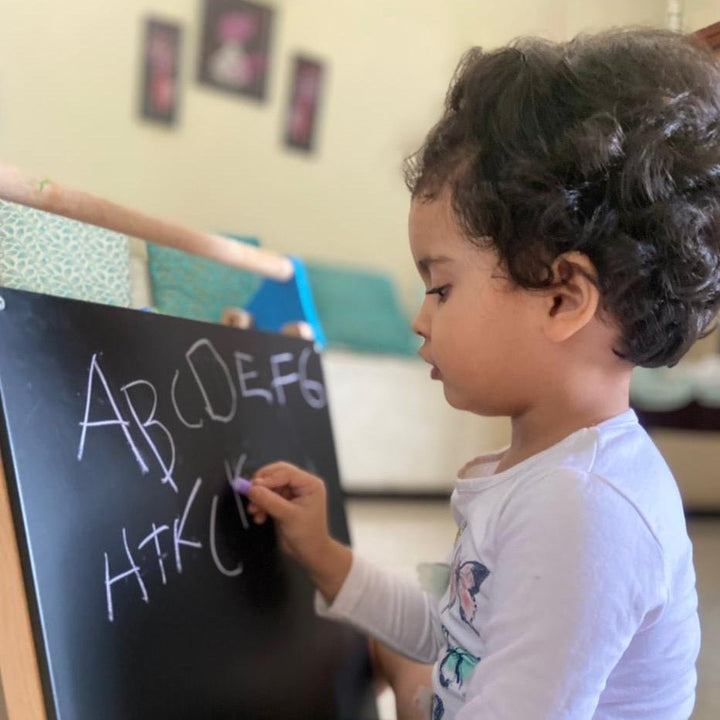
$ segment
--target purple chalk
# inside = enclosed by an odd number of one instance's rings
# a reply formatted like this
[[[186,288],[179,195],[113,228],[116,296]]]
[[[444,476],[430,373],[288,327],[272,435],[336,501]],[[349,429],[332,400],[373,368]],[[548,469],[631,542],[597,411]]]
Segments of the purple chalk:
[[[239,476],[232,479],[230,483],[233,489],[237,492],[243,495],[247,495],[248,492],[252,486],[252,482],[245,478]]]

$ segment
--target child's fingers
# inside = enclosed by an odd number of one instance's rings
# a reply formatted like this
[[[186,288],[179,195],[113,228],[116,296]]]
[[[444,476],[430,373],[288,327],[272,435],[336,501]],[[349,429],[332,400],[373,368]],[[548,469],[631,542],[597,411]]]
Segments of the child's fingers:
[[[254,474],[253,484],[272,489],[288,499],[311,492],[323,483],[315,476],[291,464],[283,462],[271,464],[260,469]]]
[[[285,480],[290,484],[301,483],[316,477],[295,465],[283,461],[279,461],[267,465],[257,470],[254,474],[254,478],[261,478],[278,482]]]
[[[267,518],[267,514],[262,510],[254,503],[248,503],[247,510],[252,517],[254,522],[257,524],[263,524]]]
[[[290,500],[283,497],[273,489],[254,483],[248,492],[248,497],[253,505],[257,507],[261,513],[262,512],[282,522],[289,517],[295,512],[295,508]]]
[[[300,468],[290,463],[283,461],[276,461],[259,468],[254,474],[254,477],[272,477],[278,475],[282,475],[296,471],[300,471]]]
[[[248,508],[256,523],[261,524],[269,516],[281,522],[296,514],[299,509],[293,502],[300,498],[308,497],[319,490],[324,492],[324,484],[319,478],[289,463],[283,462],[276,462],[260,468],[254,475],[251,486],[247,493],[249,503]]]

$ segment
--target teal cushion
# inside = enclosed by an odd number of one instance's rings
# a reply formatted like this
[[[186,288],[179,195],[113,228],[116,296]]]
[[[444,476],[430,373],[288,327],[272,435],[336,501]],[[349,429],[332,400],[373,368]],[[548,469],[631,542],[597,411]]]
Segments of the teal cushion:
[[[229,307],[241,308],[250,300],[262,282],[262,276],[237,269],[222,263],[167,247],[148,243],[147,247],[149,271],[155,308],[162,313],[197,320],[219,322],[223,311]],[[260,245],[256,238],[229,235],[233,240],[255,246]]]
[[[305,264],[314,301],[329,347],[338,347],[367,352],[412,355],[418,350],[419,342],[411,331],[409,320],[401,310],[393,280],[389,275],[380,271],[333,264],[310,262],[306,260]]]
[[[0,285],[42,293],[107,304],[129,307],[131,298],[129,243],[124,235],[81,222],[14,203],[0,200]]]

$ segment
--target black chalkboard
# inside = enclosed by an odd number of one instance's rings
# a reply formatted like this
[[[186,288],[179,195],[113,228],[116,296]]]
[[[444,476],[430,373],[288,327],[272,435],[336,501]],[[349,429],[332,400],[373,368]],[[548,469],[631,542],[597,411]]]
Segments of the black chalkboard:
[[[331,530],[337,538],[348,540],[320,359],[311,344],[301,340],[13,290],[0,289],[0,373],[2,449],[49,718],[61,720],[303,719],[375,718],[365,641],[348,628],[315,617],[312,590],[303,572],[277,549],[273,527],[248,523],[243,504],[227,484],[234,473],[250,474],[264,463],[284,458],[318,474],[327,481]]]

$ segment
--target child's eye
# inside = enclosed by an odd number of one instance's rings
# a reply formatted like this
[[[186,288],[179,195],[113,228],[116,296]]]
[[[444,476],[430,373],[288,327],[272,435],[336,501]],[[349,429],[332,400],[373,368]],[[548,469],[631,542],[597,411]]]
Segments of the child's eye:
[[[440,303],[446,300],[449,292],[450,287],[447,283],[445,285],[434,287],[426,291],[426,295],[438,295]]]

